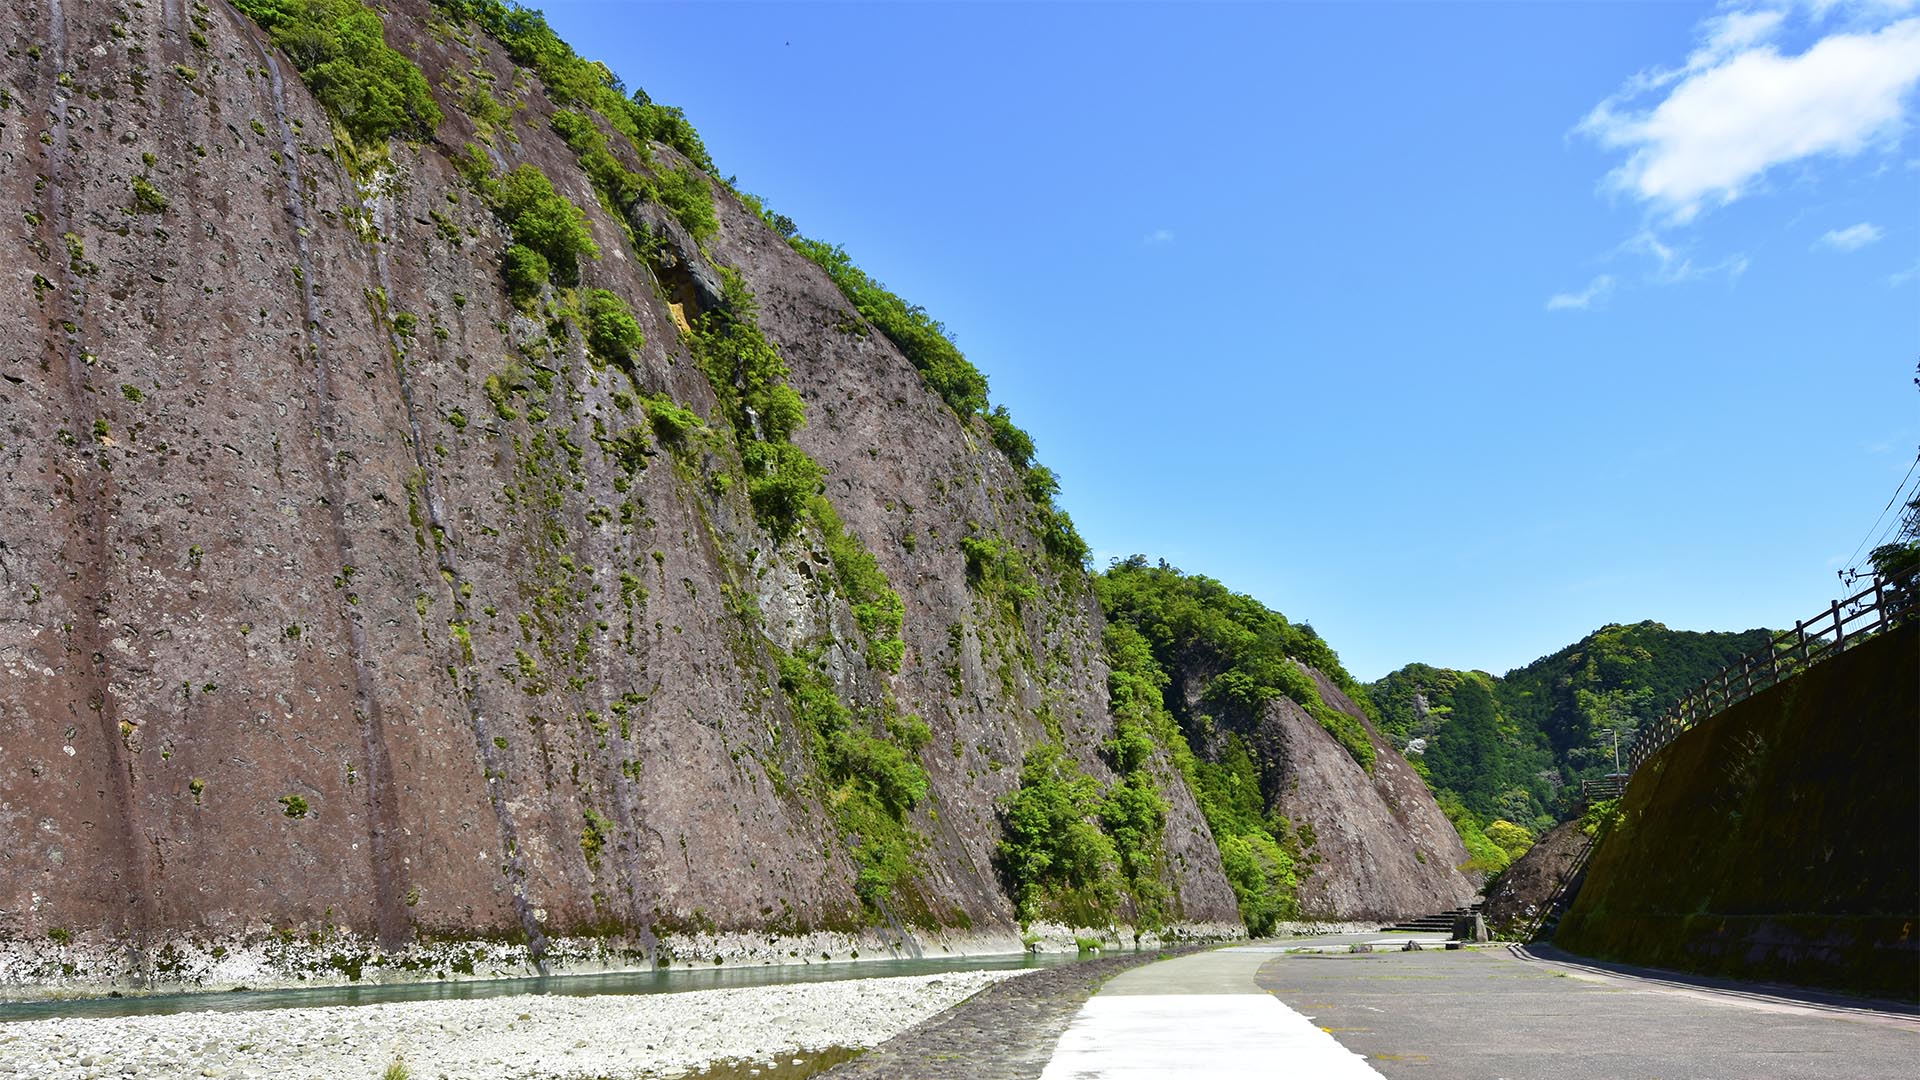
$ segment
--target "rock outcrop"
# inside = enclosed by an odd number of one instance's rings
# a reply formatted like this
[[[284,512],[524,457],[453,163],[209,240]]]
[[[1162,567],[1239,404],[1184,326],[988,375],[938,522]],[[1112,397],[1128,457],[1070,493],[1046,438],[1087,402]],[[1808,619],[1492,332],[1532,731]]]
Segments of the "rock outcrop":
[[[1544,917],[1548,906],[1569,877],[1589,842],[1579,818],[1558,825],[1544,834],[1523,854],[1486,885],[1483,915],[1490,929],[1499,938],[1521,939]]]
[[[1315,839],[1313,873],[1302,882],[1301,903],[1303,916],[1391,921],[1455,907],[1471,900],[1477,889],[1458,868],[1469,860],[1460,838],[1417,773],[1372,724],[1362,709],[1320,672],[1309,668],[1324,702],[1359,721],[1375,749],[1374,768],[1370,774],[1313,718],[1289,701],[1271,703],[1265,721],[1279,734],[1279,780],[1274,805],[1293,822],[1311,825]]]
[[[1375,750],[1371,772],[1305,708],[1284,696],[1266,702],[1256,719],[1223,716],[1204,724],[1186,723],[1202,756],[1218,757],[1218,743],[1230,733],[1238,735],[1258,763],[1267,807],[1290,822],[1308,864],[1298,892],[1301,918],[1349,921],[1393,921],[1452,908],[1470,901],[1477,888],[1459,869],[1469,858],[1460,838],[1417,773],[1377,730],[1359,705],[1322,673],[1302,663],[1325,704],[1358,721]],[[1214,661],[1199,653],[1173,675],[1187,717],[1201,713],[1205,688],[1217,673]]]

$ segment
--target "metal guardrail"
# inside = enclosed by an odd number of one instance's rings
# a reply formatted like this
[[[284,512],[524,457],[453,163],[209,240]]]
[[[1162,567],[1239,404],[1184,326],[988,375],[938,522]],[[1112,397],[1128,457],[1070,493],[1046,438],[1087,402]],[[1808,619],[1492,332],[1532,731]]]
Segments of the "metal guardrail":
[[[1689,729],[1745,699],[1912,617],[1920,604],[1920,574],[1910,571],[1891,579],[1875,577],[1871,585],[1846,599],[1833,601],[1827,610],[1809,620],[1797,622],[1793,630],[1776,633],[1767,645],[1744,656],[1702,682],[1639,733],[1624,761],[1624,771],[1630,775],[1655,753]]]

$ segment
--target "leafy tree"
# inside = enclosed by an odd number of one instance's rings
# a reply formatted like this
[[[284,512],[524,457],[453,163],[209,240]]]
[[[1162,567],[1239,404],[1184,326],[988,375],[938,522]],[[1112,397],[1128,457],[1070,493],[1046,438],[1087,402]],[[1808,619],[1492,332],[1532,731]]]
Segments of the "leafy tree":
[[[1004,838],[997,849],[1023,922],[1051,915],[1082,926],[1104,923],[1118,901],[1120,859],[1113,842],[1098,826],[1102,800],[1098,783],[1084,773],[1059,743],[1050,741],[1034,746],[1023,762],[1019,787],[1007,798],[1002,814]]]
[[[1892,542],[1877,546],[1868,555],[1876,574],[1889,583],[1887,605],[1892,618],[1900,622],[1911,617],[1920,596],[1920,495],[1906,504],[1900,529]]]
[[[1530,849],[1534,841],[1534,834],[1526,828],[1506,820],[1494,820],[1483,829],[1487,839],[1502,849],[1510,860],[1517,860]]]
[[[1449,722],[1424,755],[1435,785],[1459,793],[1466,806],[1480,815],[1492,814],[1495,795],[1506,785],[1502,782],[1507,769],[1494,698],[1487,686],[1479,679],[1465,679],[1456,688]]]
[[[1293,857],[1266,832],[1260,830],[1237,834],[1216,834],[1224,872],[1240,903],[1240,910],[1250,935],[1257,937],[1271,934],[1279,921],[1297,915],[1298,880]]]

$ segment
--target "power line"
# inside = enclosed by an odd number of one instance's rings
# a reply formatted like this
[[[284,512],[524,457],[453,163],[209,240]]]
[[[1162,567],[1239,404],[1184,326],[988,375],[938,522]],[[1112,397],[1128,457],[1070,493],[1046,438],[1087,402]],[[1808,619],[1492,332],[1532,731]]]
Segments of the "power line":
[[[1869,553],[1874,548],[1896,537],[1903,529],[1910,515],[1906,505],[1918,490],[1920,486],[1910,486],[1896,496],[1899,510],[1887,518],[1886,526],[1868,549]],[[1920,483],[1920,478],[1915,479]]]
[[[1845,578],[1848,570],[1852,569],[1862,550],[1866,550],[1869,541],[1873,539],[1882,522],[1892,507],[1901,501],[1909,482],[1913,478],[1916,468],[1920,468],[1920,454],[1916,454],[1915,460],[1893,495],[1867,531],[1866,535],[1846,561],[1845,568],[1840,573],[1841,578]],[[1904,514],[1901,519],[1896,519],[1897,522],[1904,519]]]

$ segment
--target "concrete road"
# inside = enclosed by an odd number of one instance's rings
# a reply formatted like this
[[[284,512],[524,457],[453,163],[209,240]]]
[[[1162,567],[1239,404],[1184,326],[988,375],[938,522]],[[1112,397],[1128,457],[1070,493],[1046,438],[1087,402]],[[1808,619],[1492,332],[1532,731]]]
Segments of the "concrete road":
[[[1255,975],[1275,957],[1271,951],[1228,948],[1145,965],[1116,976],[1085,1004],[1070,1023],[1041,1075],[1041,1080],[1122,1080],[1182,1077],[1233,1080],[1286,1076],[1327,1080],[1376,1080],[1381,1075],[1310,1021],[1260,989]]]
[[[1271,954],[1255,975],[1258,986],[1329,1033],[1387,1078],[1551,1080],[1692,1080],[1863,1080],[1920,1076],[1920,1020],[1882,1013],[1831,1009],[1599,975],[1516,957],[1503,949],[1454,951]],[[1312,1076],[1277,1067],[1272,1076]],[[1148,977],[1158,965],[1149,965],[1130,974]]]

